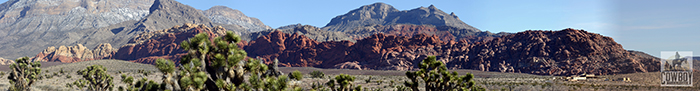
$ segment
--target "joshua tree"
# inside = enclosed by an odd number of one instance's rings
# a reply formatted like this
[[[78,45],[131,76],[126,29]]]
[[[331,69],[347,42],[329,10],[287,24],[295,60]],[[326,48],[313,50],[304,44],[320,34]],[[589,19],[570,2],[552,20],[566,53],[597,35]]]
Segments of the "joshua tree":
[[[466,76],[458,76],[458,73],[456,72],[449,73],[445,65],[440,61],[436,61],[436,56],[429,56],[427,59],[423,60],[419,66],[420,70],[415,72],[406,72],[406,76],[411,80],[411,82],[405,81],[404,85],[411,88],[414,91],[418,91],[418,76],[422,79],[425,85],[425,89],[429,91],[452,91],[459,90],[457,91],[476,90],[483,90],[483,89],[475,85],[474,81],[472,80],[474,76],[468,72]]]
[[[28,57],[21,57],[23,58],[16,59],[14,64],[11,64],[9,67],[12,71],[8,77],[7,77],[10,81],[11,86],[8,90],[17,91],[28,91],[32,84],[40,77],[39,75],[41,72],[41,67],[40,69],[41,63],[39,62],[29,62]]]
[[[328,86],[334,91],[352,91],[353,89],[358,87],[353,87],[353,83],[352,83],[355,79],[355,77],[348,75],[344,74],[340,74],[340,75],[335,76],[335,79],[328,80],[330,81],[325,84]],[[336,83],[341,87],[337,88],[336,87]]]
[[[82,75],[83,79],[77,80],[79,81],[74,82],[74,85],[77,86],[82,89],[82,86],[87,86],[88,89],[94,91],[103,91],[112,90],[112,89],[114,85],[112,81],[113,79],[107,72],[106,68],[101,65],[94,65],[90,66],[85,69],[77,71],[77,74]]]
[[[156,62],[156,67],[164,74],[163,77],[163,81],[160,83],[162,83],[166,86],[163,87],[166,89],[180,90],[180,87],[176,77],[175,79],[175,67],[174,63],[170,60],[162,59],[157,59]]]
[[[213,38],[213,41],[209,40],[211,38],[205,33],[201,33],[196,35],[188,40],[182,42],[181,47],[189,53],[183,56],[180,62],[179,74],[177,75],[178,83],[171,82],[171,83],[166,82],[166,84],[171,84],[171,86],[176,87],[174,84],[178,84],[180,90],[209,90],[213,91],[226,90],[260,90],[269,84],[284,84],[284,86],[278,86],[282,89],[286,89],[286,77],[275,77],[279,75],[262,75],[268,71],[268,66],[258,59],[249,58],[245,60],[247,53],[238,47],[236,43],[242,40],[231,32],[226,32],[226,36]],[[168,65],[161,65],[164,70],[160,71],[170,71]],[[244,78],[246,74],[250,75],[247,83],[243,81],[247,80]],[[265,89],[269,89],[272,87],[265,87]],[[161,64],[167,64],[165,61]],[[268,85],[270,86],[276,86],[278,85]],[[163,72],[167,74],[169,72]]]

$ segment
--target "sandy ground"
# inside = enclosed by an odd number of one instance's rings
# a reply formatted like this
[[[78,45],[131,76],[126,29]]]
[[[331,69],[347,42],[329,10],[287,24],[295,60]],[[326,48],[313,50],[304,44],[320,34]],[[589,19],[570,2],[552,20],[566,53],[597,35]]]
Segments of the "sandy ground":
[[[485,72],[474,70],[450,70],[458,72],[461,76],[467,73],[473,73],[476,77],[474,80],[477,84],[490,90],[514,90],[518,91],[523,90],[527,91],[576,90],[592,91],[603,90],[603,91],[610,90],[616,91],[621,90],[661,91],[672,90],[700,90],[700,86],[698,86],[700,72],[694,72],[694,87],[662,87],[659,85],[660,79],[660,72],[638,73],[598,76],[600,79],[606,79],[631,78],[632,82],[612,81],[582,81],[572,82],[554,78],[561,78],[561,76],[547,76],[518,73]],[[152,65],[128,62],[117,60],[97,60],[91,61],[66,64],[60,63],[42,63],[42,76],[49,76],[49,78],[42,79],[32,86],[32,89],[38,91],[70,91],[81,90],[74,87],[66,87],[66,83],[71,83],[81,78],[76,71],[91,65],[103,65],[109,70],[108,74],[112,75],[115,85],[114,90],[121,86],[126,86],[121,81],[120,74],[126,74],[137,79],[144,78],[150,79],[156,82],[161,82],[161,73]],[[304,74],[304,78],[300,81],[293,81],[289,83],[291,87],[300,87],[309,91],[313,83],[323,84],[329,81],[327,80],[339,74],[348,74],[356,77],[356,80],[352,83],[356,86],[361,86],[366,89],[371,90],[393,91],[398,87],[403,86],[403,81],[409,81],[405,76],[405,71],[383,70],[361,70],[339,69],[326,69],[303,67],[279,67],[282,72],[287,74],[297,69]],[[0,70],[5,73],[0,80],[0,90],[6,90],[9,86],[9,80],[6,78],[9,70],[5,67]],[[307,74],[313,71],[321,71],[326,75],[322,78],[312,78]],[[136,71],[144,70],[153,74],[145,75]],[[59,73],[62,68],[66,73]],[[52,76],[55,72],[56,76]]]

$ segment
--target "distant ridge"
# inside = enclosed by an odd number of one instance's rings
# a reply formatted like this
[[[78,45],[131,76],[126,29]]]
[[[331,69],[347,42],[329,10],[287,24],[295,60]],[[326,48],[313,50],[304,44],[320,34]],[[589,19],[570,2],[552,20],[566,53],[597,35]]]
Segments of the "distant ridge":
[[[468,31],[481,31],[465,23],[457,17],[454,13],[448,14],[431,5],[428,7],[422,7],[410,10],[399,11],[392,6],[384,3],[379,2],[369,5],[365,5],[357,9],[352,10],[345,14],[338,16],[334,18],[324,27],[321,29],[332,31],[345,31],[354,29],[361,26],[377,24],[381,25],[404,24],[408,24],[423,25],[425,24],[437,26],[450,26],[465,29]]]
[[[97,1],[91,0],[51,0],[47,1],[43,0],[38,1],[34,0],[10,0],[0,5],[0,40],[0,57],[7,58],[16,58],[26,56],[33,56],[52,46],[75,46],[81,44],[88,48],[93,48],[104,43],[108,43],[112,45],[116,48],[128,43],[129,39],[138,34],[143,32],[163,30],[176,25],[181,25],[186,23],[203,24],[207,25],[208,27],[221,26],[238,34],[246,34],[252,31],[258,31],[271,29],[258,20],[254,18],[246,16],[239,11],[223,6],[212,7],[210,10],[204,11],[196,9],[173,0],[101,0]]]

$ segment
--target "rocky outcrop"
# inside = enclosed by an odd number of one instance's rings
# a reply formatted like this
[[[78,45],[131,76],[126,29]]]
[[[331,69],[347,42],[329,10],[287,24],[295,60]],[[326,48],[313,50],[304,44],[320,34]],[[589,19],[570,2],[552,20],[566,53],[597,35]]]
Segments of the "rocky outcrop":
[[[14,60],[8,59],[0,58],[0,65],[8,65],[13,64],[16,62]]]
[[[211,38],[224,35],[227,30],[222,27],[218,27],[210,28],[205,25],[201,25],[191,24],[188,23],[181,26],[176,26],[169,29],[144,33],[140,34],[136,36],[130,40],[134,43],[125,45],[119,48],[119,50],[113,55],[112,59],[117,59],[130,61],[149,64],[154,64],[156,59],[160,58],[169,59],[173,60],[177,62],[181,56],[185,55],[186,51],[182,50],[179,45],[183,41],[195,36],[196,34],[203,33],[208,33]]]
[[[605,75],[629,73],[659,71],[659,58],[652,57],[643,53],[624,50],[621,45],[615,42],[612,38],[603,36],[598,34],[590,33],[583,30],[567,29],[559,31],[527,31],[505,36],[485,42],[473,44],[469,51],[459,51],[456,53],[463,56],[442,57],[453,60],[447,63],[448,67],[455,68],[475,69],[484,71],[517,72],[544,75],[573,75],[585,73],[592,74]]]
[[[308,67],[337,68],[368,69],[401,70],[407,70],[412,69],[414,61],[419,60],[415,55],[406,54],[411,57],[403,60],[399,59],[394,59],[396,55],[385,55],[390,53],[399,52],[406,50],[419,50],[423,48],[431,48],[445,44],[436,36],[428,36],[423,34],[419,34],[413,37],[395,36],[391,35],[377,34],[367,38],[360,40],[355,43],[348,41],[337,41],[317,42],[297,33],[293,34],[289,34],[278,31],[274,32],[250,42],[245,49],[248,53],[248,57],[258,57],[269,60],[270,59],[278,58],[280,62],[280,66]]]
[[[336,41],[318,42],[299,34],[289,34],[278,31],[274,32],[250,42],[249,46],[245,47],[249,57],[258,57],[268,60],[278,58],[281,66],[308,67],[360,69],[391,70],[412,70],[416,68],[418,63],[430,55],[436,55],[439,61],[446,63],[450,69],[473,69],[485,71],[508,72],[517,72],[544,75],[569,75],[585,73],[599,74],[601,75],[659,71],[659,59],[639,52],[625,50],[611,38],[581,30],[569,29],[558,31],[527,31],[504,36],[487,41],[470,44],[465,39],[458,42],[452,41],[442,41],[437,35],[416,34],[411,37],[390,35],[379,33],[360,40],[355,43],[347,41]]]
[[[106,43],[102,43],[104,44],[99,45],[91,50],[81,44],[77,44],[76,46],[64,46],[54,47],[54,46],[46,48],[44,51],[36,55],[35,57],[31,58],[31,59],[35,61],[50,62],[57,62],[70,63],[77,62],[86,61],[105,58],[109,58],[115,51],[110,44]]]
[[[259,19],[251,17],[244,15],[241,11],[229,8],[225,6],[214,6],[202,12],[203,14],[204,15],[208,17],[211,21],[215,23],[226,24],[230,24],[239,25],[243,28],[247,29],[247,30],[252,32],[265,30],[270,29],[272,28],[264,24]]]
[[[454,13],[448,14],[436,8],[435,6],[431,5],[428,7],[422,7],[410,10],[399,11],[392,6],[384,3],[375,3],[370,5],[366,5],[354,10],[350,11],[344,15],[340,15],[332,19],[323,29],[331,31],[345,31],[350,30],[367,25],[377,24],[382,25],[405,24],[425,25],[444,26],[450,26],[468,30],[469,31],[481,31],[465,23],[458,18]]]

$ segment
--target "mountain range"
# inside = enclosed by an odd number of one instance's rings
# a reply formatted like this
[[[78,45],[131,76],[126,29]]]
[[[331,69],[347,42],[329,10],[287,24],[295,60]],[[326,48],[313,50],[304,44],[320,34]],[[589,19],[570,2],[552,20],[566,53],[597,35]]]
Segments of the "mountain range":
[[[101,59],[116,59],[149,64],[153,64],[158,57],[178,61],[186,52],[180,48],[179,43],[199,33],[206,33],[214,37],[222,35],[227,31],[232,31],[241,36],[244,41],[237,45],[248,52],[248,57],[261,59],[268,64],[274,59],[280,60],[279,66],[296,67],[312,67],[369,70],[416,70],[418,64],[428,56],[437,56],[438,60],[444,62],[451,69],[472,69],[485,71],[514,72],[544,75],[568,75],[585,73],[606,74],[617,74],[658,71],[659,58],[634,51],[626,50],[609,37],[576,29],[566,29],[555,31],[527,31],[515,33],[493,33],[475,28],[463,22],[453,13],[447,14],[433,5],[409,10],[397,10],[393,6],[383,3],[365,5],[334,18],[324,27],[296,24],[281,27],[273,29],[265,25],[258,19],[246,16],[242,12],[223,6],[215,6],[207,10],[199,10],[173,0],[154,0],[134,1],[130,0],[100,1],[85,0],[52,2],[46,1],[12,0],[0,5],[0,28],[2,41],[0,41],[0,57],[11,58],[33,55],[32,60],[37,61],[63,62],[68,63]]]
[[[216,26],[222,26],[228,29],[243,33],[271,29],[256,18],[248,17],[236,10],[221,6],[216,6],[204,11],[195,9],[191,7],[172,0],[103,0],[99,1],[91,0],[51,0],[47,1],[27,0],[10,0],[0,5],[0,47],[0,57],[11,58],[34,55],[51,46],[72,45],[82,44],[88,48],[92,48],[104,43],[109,43],[117,47],[126,44],[130,38],[140,33],[165,29],[177,25],[181,25],[185,23],[195,23],[206,24],[211,27]],[[211,19],[217,19],[213,22]]]

